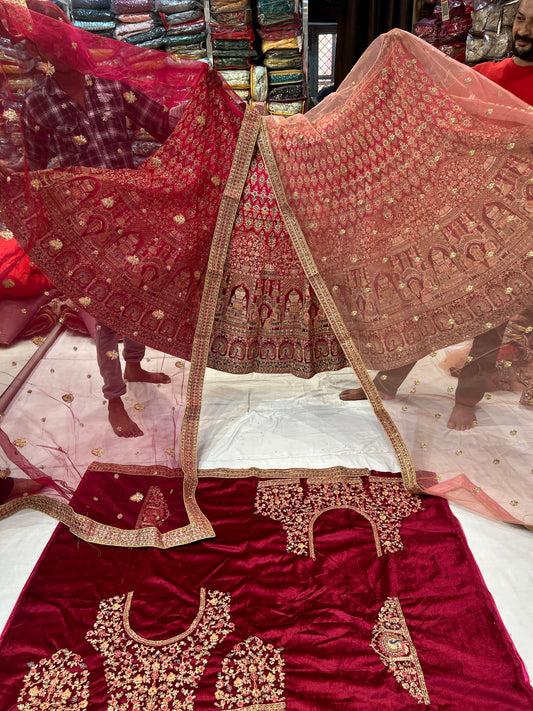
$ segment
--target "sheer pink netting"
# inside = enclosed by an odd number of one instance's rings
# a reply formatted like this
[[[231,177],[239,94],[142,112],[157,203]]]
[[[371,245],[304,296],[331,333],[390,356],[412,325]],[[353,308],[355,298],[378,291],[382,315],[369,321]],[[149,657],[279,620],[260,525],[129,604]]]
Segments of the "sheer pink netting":
[[[479,426],[467,431],[445,427],[454,403],[458,369],[469,361],[469,338],[491,331],[531,305],[533,298],[533,255],[531,235],[533,110],[493,83],[407,33],[396,30],[376,40],[338,90],[304,116],[265,119],[258,133],[242,133],[244,107],[218,75],[205,65],[94,36],[2,0],[0,19],[11,35],[27,37],[67,65],[92,76],[115,79],[159,102],[178,118],[171,136],[137,169],[106,170],[82,167],[20,172],[3,181],[0,203],[2,218],[54,284],[100,320],[154,348],[191,359],[213,234],[224,219],[219,209],[225,195],[238,200],[229,174],[242,177],[242,196],[235,213],[227,249],[214,266],[220,289],[213,299],[206,364],[228,372],[288,372],[304,377],[352,364],[395,447],[402,433],[417,471],[436,472],[441,484],[421,473],[419,485],[433,493],[460,491],[460,501],[487,514],[512,521],[531,522],[531,495],[526,484],[532,452],[525,434],[531,415],[527,400],[527,369],[513,360],[505,372],[519,372],[503,394],[494,376],[487,388],[494,390],[476,414]],[[376,385],[393,382],[386,370],[408,368],[391,394],[374,387],[364,368],[381,369]],[[393,425],[376,393],[397,396],[385,402]],[[529,345],[523,343],[520,358],[527,364]],[[464,406],[475,407],[467,385]],[[253,156],[245,162],[238,144]],[[498,358],[493,376],[504,368]],[[490,347],[500,352],[497,337]]]

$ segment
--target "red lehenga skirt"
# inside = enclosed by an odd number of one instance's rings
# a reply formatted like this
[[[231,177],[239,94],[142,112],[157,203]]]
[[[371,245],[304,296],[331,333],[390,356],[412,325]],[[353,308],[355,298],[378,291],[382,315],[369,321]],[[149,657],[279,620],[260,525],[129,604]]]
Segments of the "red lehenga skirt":
[[[124,81],[171,108],[181,103],[184,109],[171,137],[136,170],[67,169],[20,173],[2,184],[1,216],[52,282],[90,313],[124,335],[192,362],[182,440],[182,461],[191,525],[187,540],[209,535],[209,526],[195,504],[197,434],[204,372],[207,366],[230,372],[289,372],[302,377],[351,364],[393,445],[406,488],[420,491],[410,453],[375,389],[367,369],[388,369],[415,361],[442,347],[482,333],[530,305],[533,298],[533,253],[531,242],[531,209],[533,113],[519,100],[405,32],[395,30],[375,41],[337,92],[306,114],[290,118],[262,117],[242,104],[216,72],[194,61],[175,62],[163,54],[106,40],[60,24],[61,43],[47,31],[50,20],[2,1],[0,18],[10,31],[46,45],[79,71]]]

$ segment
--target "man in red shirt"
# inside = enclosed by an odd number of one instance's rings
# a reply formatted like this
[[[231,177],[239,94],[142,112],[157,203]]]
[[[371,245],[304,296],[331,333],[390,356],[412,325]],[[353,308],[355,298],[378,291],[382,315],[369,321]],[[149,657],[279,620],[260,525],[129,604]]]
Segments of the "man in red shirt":
[[[475,337],[466,364],[459,373],[455,399],[455,404],[447,424],[448,428],[463,431],[471,428],[475,418],[474,409],[485,393],[489,380],[494,371],[506,324],[504,323],[499,326]],[[527,103],[533,106],[533,0],[521,0],[513,25],[513,56],[498,62],[488,62],[476,65],[474,69]],[[388,371],[380,371],[373,381],[383,399],[393,399],[398,389],[416,363],[411,363]],[[359,400],[367,398],[362,388],[356,388],[340,392],[341,400]],[[533,307],[526,312],[533,317]]]

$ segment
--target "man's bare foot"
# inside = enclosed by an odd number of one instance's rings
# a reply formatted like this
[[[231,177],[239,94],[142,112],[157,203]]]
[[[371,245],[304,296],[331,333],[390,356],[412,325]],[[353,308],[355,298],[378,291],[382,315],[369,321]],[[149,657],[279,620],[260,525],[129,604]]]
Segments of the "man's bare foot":
[[[472,428],[475,421],[475,407],[456,403],[453,409],[447,424],[448,428],[460,431],[464,431]]]
[[[108,413],[109,421],[114,431],[117,436],[126,438],[142,436],[143,432],[129,416],[126,411],[121,398],[113,398],[108,401]]]
[[[139,363],[130,362],[126,362],[124,372],[124,379],[130,382],[143,382],[159,384],[171,383],[171,379],[167,374],[159,372],[152,372],[144,370]]]
[[[366,400],[367,398],[363,388],[356,388],[342,391],[339,395],[340,400],[349,401]],[[381,400],[393,400],[394,397],[384,393],[380,392]]]

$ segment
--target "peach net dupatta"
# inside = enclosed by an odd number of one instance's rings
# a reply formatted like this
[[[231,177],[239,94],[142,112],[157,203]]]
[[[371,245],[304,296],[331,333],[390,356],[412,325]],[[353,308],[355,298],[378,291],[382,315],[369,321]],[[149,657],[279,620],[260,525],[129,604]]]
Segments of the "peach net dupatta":
[[[485,333],[532,305],[533,255],[532,245],[533,177],[531,154],[533,135],[533,108],[469,68],[454,61],[408,33],[396,29],[374,42],[336,92],[306,114],[283,120],[268,116],[264,145],[273,171],[279,174],[277,189],[288,205],[292,235],[313,286],[327,301],[329,318],[368,397],[383,424],[382,403],[371,380],[361,370],[359,355],[367,368],[380,371],[384,383],[389,370],[418,362],[398,398],[384,403],[408,445],[416,470],[436,471],[440,484],[422,474],[418,479],[426,491],[447,495],[488,515],[515,522],[532,522],[532,501],[527,485],[531,452],[525,436],[531,413],[518,405],[518,395],[492,396],[492,401],[482,400],[477,418],[485,427],[458,433],[444,427],[457,382],[443,368],[450,346]],[[499,486],[515,474],[514,484]],[[521,508],[517,517],[510,507]]]

